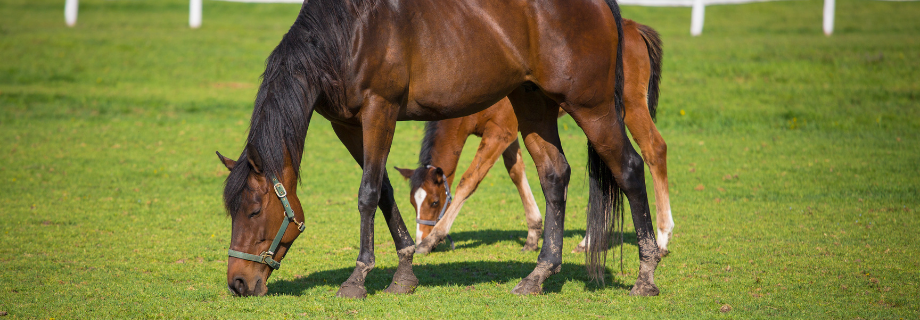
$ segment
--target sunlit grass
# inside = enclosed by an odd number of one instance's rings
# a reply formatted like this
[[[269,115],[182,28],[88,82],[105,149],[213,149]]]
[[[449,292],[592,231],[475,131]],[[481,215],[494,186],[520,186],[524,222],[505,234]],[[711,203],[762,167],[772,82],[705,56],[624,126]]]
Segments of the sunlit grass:
[[[335,290],[353,269],[358,243],[357,191],[361,173],[322,117],[314,117],[307,139],[300,198],[307,210],[307,228],[270,282],[268,298],[231,298],[226,288],[226,253],[231,225],[219,201],[226,172],[213,151],[235,157],[241,150],[263,61],[293,20],[300,6],[205,2],[204,26],[198,30],[187,29],[187,1],[82,1],[77,28],[64,27],[61,1],[10,1],[0,3],[0,236],[0,310],[13,318],[374,318],[599,317],[874,318],[917,318],[920,314],[920,261],[916,237],[920,204],[920,81],[920,4],[838,0],[835,35],[826,38],[821,32],[821,1],[793,1],[707,7],[704,35],[689,37],[689,8],[623,7],[624,16],[659,29],[666,47],[658,126],[667,142],[676,238],[656,274],[661,296],[635,299],[626,295],[637,274],[637,249],[628,218],[623,273],[616,255],[609,261],[607,287],[588,282],[582,255],[565,253],[563,271],[547,280],[543,296],[517,297],[508,291],[534,267],[537,253],[519,253],[526,234],[520,199],[500,165],[487,177],[452,228],[457,250],[415,258],[415,271],[422,284],[410,297],[382,294],[398,261],[384,224],[376,225],[377,268],[368,277],[369,298],[363,301],[334,299]],[[559,124],[567,157],[573,168],[566,221],[566,253],[584,236],[586,194],[584,136],[569,117]],[[423,123],[400,123],[387,167],[415,164]],[[391,173],[406,224],[413,224],[406,183]],[[467,166],[479,140],[470,138],[459,169]],[[532,162],[527,162],[533,191],[542,199]]]

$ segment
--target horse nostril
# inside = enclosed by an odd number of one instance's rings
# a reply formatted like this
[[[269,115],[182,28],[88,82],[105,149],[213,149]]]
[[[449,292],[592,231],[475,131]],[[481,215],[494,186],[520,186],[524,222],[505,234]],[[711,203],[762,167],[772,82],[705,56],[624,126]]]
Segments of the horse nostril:
[[[235,295],[241,296],[245,294],[246,290],[245,282],[242,278],[238,277],[233,280],[233,282],[229,285],[228,286],[231,292]]]

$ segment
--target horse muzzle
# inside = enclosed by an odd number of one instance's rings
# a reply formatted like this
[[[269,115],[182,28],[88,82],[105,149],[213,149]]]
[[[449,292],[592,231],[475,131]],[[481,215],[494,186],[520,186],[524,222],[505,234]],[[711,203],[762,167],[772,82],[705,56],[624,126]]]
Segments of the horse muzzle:
[[[246,297],[247,296],[264,296],[267,292],[267,287],[265,282],[262,278],[258,277],[248,280],[241,276],[238,276],[228,281],[228,288],[233,295]]]

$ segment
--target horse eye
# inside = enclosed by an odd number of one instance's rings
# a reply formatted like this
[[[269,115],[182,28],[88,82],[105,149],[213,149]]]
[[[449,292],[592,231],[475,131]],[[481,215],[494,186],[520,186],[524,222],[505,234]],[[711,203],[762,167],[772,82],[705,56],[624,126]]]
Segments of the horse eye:
[[[432,202],[431,206],[433,207],[437,207],[439,205],[439,201],[435,201],[433,202]]]
[[[257,216],[261,213],[261,209],[259,209],[249,214],[249,218],[253,218]]]

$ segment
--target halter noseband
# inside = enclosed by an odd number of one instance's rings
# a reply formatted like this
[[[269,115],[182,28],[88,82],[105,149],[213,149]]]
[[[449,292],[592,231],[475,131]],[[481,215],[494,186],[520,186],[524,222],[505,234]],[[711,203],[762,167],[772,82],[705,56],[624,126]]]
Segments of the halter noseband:
[[[450,189],[446,175],[442,173],[443,184],[445,188],[446,200],[442,207],[437,220],[429,220],[421,219],[417,217],[416,220],[417,224],[432,226],[435,226],[443,217],[448,207],[452,201],[452,197]],[[455,248],[454,244],[450,235],[445,236],[450,241],[451,251]],[[427,164],[426,168],[434,168],[436,167]]]
[[[261,263],[267,265],[273,269],[280,269],[280,262],[273,260],[274,253],[281,241],[290,222],[294,222],[298,227],[299,232],[303,232],[305,228],[304,223],[296,221],[295,215],[286,196],[287,196],[285,188],[274,176],[270,176],[275,193],[281,201],[284,208],[285,218],[268,251],[263,252],[259,255],[255,255],[234,250],[229,249],[228,256]]]

